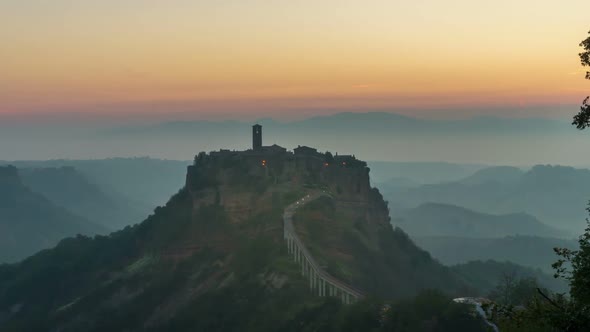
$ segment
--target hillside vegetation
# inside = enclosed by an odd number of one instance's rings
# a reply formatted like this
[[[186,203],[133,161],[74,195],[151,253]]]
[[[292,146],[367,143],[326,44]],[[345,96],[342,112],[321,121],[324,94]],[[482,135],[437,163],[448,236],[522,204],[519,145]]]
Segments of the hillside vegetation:
[[[404,233],[394,231],[388,221],[386,205],[378,193],[341,180],[367,176],[352,169],[334,169],[333,176],[319,177],[301,170],[289,175],[287,164],[260,168],[260,164],[236,163],[218,164],[201,157],[187,176],[187,185],[166,204],[141,223],[110,235],[91,238],[82,236],[64,240],[54,249],[44,251],[18,264],[0,267],[0,328],[4,331],[105,331],[116,330],[139,331],[175,330],[208,331],[352,331],[371,326],[374,331],[387,330],[413,331],[436,316],[432,331],[460,327],[472,331],[483,331],[482,322],[471,314],[466,306],[452,304],[447,294],[460,293],[467,285],[415,246]],[[382,300],[367,300],[347,308],[334,299],[317,297],[308,291],[308,280],[301,277],[300,268],[287,253],[282,237],[282,211],[312,186],[323,187],[335,193],[334,202],[321,202],[314,208],[327,209],[337,215],[352,216],[350,211],[356,211],[353,219],[327,220],[328,225],[336,223],[343,229],[332,238],[349,241],[351,245],[340,248],[331,244],[326,249],[354,256],[326,256],[337,268],[333,273],[346,277],[345,271],[352,271],[351,280],[364,287],[367,293]],[[324,243],[314,242],[309,244],[317,252]],[[401,296],[417,296],[416,300],[400,300]],[[350,172],[357,175],[342,177],[339,172]],[[368,239],[378,239],[374,244],[364,243]],[[425,292],[436,287],[440,292]],[[398,311],[383,311],[390,306]],[[405,302],[390,302],[394,298]],[[398,314],[413,309],[405,315]]]
[[[389,298],[399,298],[413,295],[426,288],[440,289],[455,295],[468,291],[468,285],[455,276],[451,270],[435,262],[427,252],[417,247],[404,232],[387,225],[375,227],[364,216],[366,212],[351,205],[339,204],[335,199],[323,198],[304,206],[295,216],[295,227],[302,235],[303,240],[320,263],[326,266],[327,271],[350,284],[368,292]]]

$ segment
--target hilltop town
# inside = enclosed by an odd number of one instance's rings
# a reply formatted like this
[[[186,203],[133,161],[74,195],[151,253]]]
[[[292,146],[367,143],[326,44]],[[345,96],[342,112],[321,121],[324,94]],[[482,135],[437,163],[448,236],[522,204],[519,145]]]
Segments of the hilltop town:
[[[276,145],[266,146],[262,145],[262,126],[254,124],[252,134],[252,148],[245,151],[220,150],[208,153],[202,152],[195,157],[193,165],[188,167],[186,187],[190,189],[200,189],[217,186],[214,179],[225,178],[230,185],[242,182],[256,182],[251,184],[261,186],[268,184],[289,184],[293,186],[305,185],[327,189],[343,200],[355,201],[359,200],[366,201],[371,190],[369,175],[369,169],[366,162],[359,160],[353,155],[334,155],[329,152],[321,153],[315,148],[304,146],[299,146],[290,151],[283,147]],[[218,174],[225,171],[225,175]]]

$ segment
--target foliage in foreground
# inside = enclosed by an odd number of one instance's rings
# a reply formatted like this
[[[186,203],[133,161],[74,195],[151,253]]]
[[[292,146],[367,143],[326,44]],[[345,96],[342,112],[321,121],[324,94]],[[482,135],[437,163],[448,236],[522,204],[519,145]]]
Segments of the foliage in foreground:
[[[497,300],[499,305],[496,309],[494,318],[503,331],[554,331],[581,332],[590,330],[590,221],[585,232],[579,239],[580,250],[574,250],[559,248],[554,249],[561,258],[553,266],[556,270],[555,277],[565,279],[571,288],[569,296],[562,294],[552,294],[540,288],[529,281],[521,281],[508,285],[499,288]]]

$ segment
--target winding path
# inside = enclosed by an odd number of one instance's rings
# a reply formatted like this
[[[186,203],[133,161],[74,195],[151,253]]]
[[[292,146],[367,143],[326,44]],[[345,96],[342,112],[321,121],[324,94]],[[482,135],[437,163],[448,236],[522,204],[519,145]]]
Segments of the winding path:
[[[296,233],[293,224],[293,216],[298,208],[314,200],[323,196],[329,196],[328,194],[321,192],[307,195],[303,198],[285,208],[283,216],[284,228],[284,236],[289,254],[293,255],[294,259],[301,267],[302,271],[302,275],[308,278],[310,283],[310,288],[320,296],[331,296],[340,298],[344,304],[349,304],[363,298],[364,294],[360,291],[332,276],[323,270],[317,263],[311,254],[307,249]]]

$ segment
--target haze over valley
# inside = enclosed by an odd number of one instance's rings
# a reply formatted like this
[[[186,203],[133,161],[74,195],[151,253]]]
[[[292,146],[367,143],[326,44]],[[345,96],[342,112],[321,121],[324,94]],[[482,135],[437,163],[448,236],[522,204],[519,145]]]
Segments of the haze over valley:
[[[298,0],[292,1],[9,0],[0,2],[0,309],[0,332],[491,332],[590,332],[590,111],[590,38],[587,0],[411,1]]]

